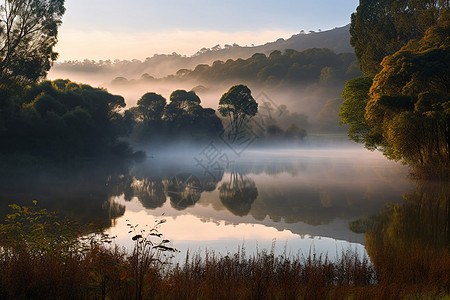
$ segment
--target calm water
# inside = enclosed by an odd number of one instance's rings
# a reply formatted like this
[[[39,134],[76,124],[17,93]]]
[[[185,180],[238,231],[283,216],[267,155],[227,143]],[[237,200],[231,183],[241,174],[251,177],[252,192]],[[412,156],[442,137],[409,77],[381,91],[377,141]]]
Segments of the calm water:
[[[163,217],[167,222],[159,229],[184,258],[187,249],[203,252],[206,248],[220,253],[235,252],[244,245],[247,253],[270,248],[275,240],[275,252],[280,253],[285,251],[290,254],[307,253],[311,250],[333,257],[350,247],[366,254],[364,233],[354,233],[349,228],[350,222],[378,214],[390,203],[404,204],[404,194],[410,195],[418,190],[417,184],[408,179],[408,169],[384,158],[381,154],[358,148],[341,149],[310,149],[263,151],[247,151],[241,155],[225,162],[213,172],[209,172],[199,164],[199,152],[191,154],[184,151],[176,153],[156,152],[143,163],[127,163],[107,162],[93,164],[89,162],[82,167],[70,166],[59,168],[10,171],[2,170],[2,180],[0,194],[2,213],[6,213],[8,203],[30,204],[33,199],[37,199],[40,206],[63,213],[84,222],[96,222],[103,225],[111,235],[117,236],[116,243],[129,247],[132,243],[127,220],[140,228],[153,225],[156,219]]]
[[[402,193],[414,188],[407,178],[407,171],[404,167],[388,161],[379,154],[360,149],[351,148],[343,150],[321,149],[262,151],[246,151],[242,158],[236,160],[223,170],[223,175],[215,177],[208,173],[189,156],[180,159],[176,156],[157,154],[143,164],[135,165],[127,182],[127,190],[119,191],[108,199],[110,208],[120,207],[125,213],[114,220],[114,225],[107,231],[116,236],[119,244],[132,245],[126,219],[138,225],[152,224],[161,215],[167,220],[161,230],[183,254],[188,249],[201,251],[208,249],[221,253],[234,252],[242,245],[249,253],[260,249],[270,249],[273,242],[277,253],[285,251],[292,254],[305,253],[311,250],[321,253],[326,253],[331,257],[350,247],[364,254],[364,234],[358,234],[349,230],[349,222],[379,212],[388,202],[402,202]]]

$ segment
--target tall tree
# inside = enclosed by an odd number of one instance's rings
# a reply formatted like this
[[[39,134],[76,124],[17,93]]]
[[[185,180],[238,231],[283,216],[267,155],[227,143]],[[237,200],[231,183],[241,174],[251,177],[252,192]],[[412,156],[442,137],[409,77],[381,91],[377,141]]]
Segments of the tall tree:
[[[354,47],[361,69],[366,76],[375,76],[381,69],[380,63],[385,56],[394,54],[404,46],[412,39],[419,39],[424,36],[426,30],[431,26],[437,23],[437,21],[442,12],[449,7],[449,0],[443,0],[361,0],[356,12],[352,14],[350,31],[351,35],[351,45]]]
[[[450,72],[450,11],[444,10],[437,24],[429,28],[420,40],[411,40],[408,44],[392,55],[385,57],[381,63],[382,69],[374,78],[370,87],[371,79],[359,78],[348,82],[343,95],[346,100],[342,106],[340,115],[343,123],[351,126],[349,132],[350,137],[357,141],[364,142],[369,149],[379,149],[389,158],[401,161],[413,167],[418,174],[424,177],[437,177],[443,179],[450,179]]]
[[[4,82],[14,81],[24,83],[29,83],[34,82],[41,78],[45,77],[47,72],[50,68],[52,63],[57,57],[57,53],[52,50],[57,42],[57,37],[58,27],[61,23],[61,19],[65,11],[64,0],[2,0],[0,6],[0,83]]]
[[[188,117],[196,117],[200,115],[202,107],[200,105],[201,101],[194,91],[176,90],[170,96],[170,103],[166,106],[165,111],[165,118],[170,121],[177,121],[181,122]]]
[[[138,107],[139,117],[144,122],[152,120],[160,120],[164,112],[164,109],[166,105],[166,99],[160,95],[152,92],[144,94],[137,102]]]
[[[250,90],[247,86],[243,85],[236,85],[231,87],[227,93],[223,94],[219,102],[219,106],[218,110],[220,114],[224,117],[228,117],[231,127],[231,131],[233,134],[237,133],[244,123],[248,119],[256,115],[258,108],[258,104],[253,97]]]

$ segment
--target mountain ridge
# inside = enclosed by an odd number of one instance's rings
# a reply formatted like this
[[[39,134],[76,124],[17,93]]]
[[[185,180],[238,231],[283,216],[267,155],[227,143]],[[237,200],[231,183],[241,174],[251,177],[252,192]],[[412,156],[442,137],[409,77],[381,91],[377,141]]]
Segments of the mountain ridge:
[[[301,51],[311,48],[328,48],[337,53],[353,52],[350,42],[349,24],[342,27],[338,27],[326,31],[294,34],[288,39],[280,39],[261,45],[253,46],[225,45],[223,49],[220,45],[209,48],[203,48],[198,52],[192,56],[186,56],[175,53],[169,54],[157,54],[142,61],[138,60],[132,60],[100,61],[98,62],[90,60],[78,61],[66,61],[55,64],[49,74],[49,78],[67,77],[67,73],[92,74],[107,72],[113,78],[117,76],[134,77],[147,73],[152,76],[157,77],[164,77],[175,73],[181,69],[192,69],[201,64],[211,64],[215,61],[220,60],[225,61],[229,59],[245,59],[250,57],[256,53],[263,53],[267,55],[276,50],[283,51],[287,49],[291,49]]]

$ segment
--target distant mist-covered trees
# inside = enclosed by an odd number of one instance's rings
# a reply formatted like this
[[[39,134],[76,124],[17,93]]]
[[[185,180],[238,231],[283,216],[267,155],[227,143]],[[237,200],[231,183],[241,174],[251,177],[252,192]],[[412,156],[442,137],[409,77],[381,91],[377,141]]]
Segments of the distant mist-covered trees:
[[[123,77],[118,77],[113,80],[113,84],[130,84],[144,83],[150,81],[189,81],[201,83],[209,83],[214,82],[229,83],[238,81],[242,81],[248,83],[255,83],[266,86],[289,85],[305,85],[313,83],[321,83],[329,85],[342,84],[346,80],[354,77],[360,75],[356,58],[352,53],[345,53],[337,54],[329,49],[312,48],[304,51],[286,50],[283,53],[277,50],[272,52],[269,56],[258,52],[247,59],[229,59],[225,61],[216,60],[212,65],[200,64],[193,69],[180,69],[173,75],[163,78],[157,79],[147,74],[143,74],[140,78],[131,80]]]
[[[338,126],[339,120],[337,116],[338,108],[326,102],[340,97],[346,81],[361,75],[356,57],[351,53],[345,53],[337,54],[328,49],[320,49],[316,48],[303,51],[287,50],[283,52],[279,51],[274,51],[269,55],[258,53],[247,59],[242,59],[222,61],[216,61],[211,65],[201,64],[192,69],[180,69],[175,74],[162,78],[156,78],[144,73],[140,78],[134,79],[118,77],[111,82],[112,86],[125,92],[132,87],[142,89],[148,86],[154,87],[160,85],[170,86],[174,85],[197,86],[199,94],[217,93],[226,87],[241,83],[250,86],[254,89],[270,92],[275,98],[279,105],[286,104],[296,111],[308,115],[310,122],[316,124],[315,128],[320,131],[329,131],[338,132],[346,129]]]
[[[258,82],[266,85],[287,84],[304,84],[314,82],[337,82],[355,75],[358,71],[354,67],[353,69],[355,58],[352,54],[337,54],[328,49],[309,49],[304,51],[286,50],[282,53],[279,51],[274,51],[268,57],[265,54],[257,53],[245,60],[241,59],[236,60],[216,61],[211,66],[199,65],[193,70],[189,72],[185,72],[182,77],[189,80],[206,81],[214,81],[243,80],[251,82]]]
[[[193,142],[204,141],[212,138],[219,134],[223,129],[222,122],[213,109],[209,108],[204,108],[200,105],[201,101],[194,91],[176,90],[170,96],[169,104],[163,96],[151,92],[144,94],[137,103],[137,106],[131,108],[125,112],[126,116],[134,121],[134,125],[133,140],[140,143],[151,144],[156,147],[166,143],[175,142],[182,140],[187,140]]]
[[[298,144],[306,135],[305,129],[308,125],[307,116],[291,112],[283,105],[277,108],[271,106],[269,102],[261,103],[261,110],[253,97],[249,88],[244,85],[237,85],[230,88],[219,100],[219,108],[217,112],[211,108],[202,108],[199,96],[193,91],[177,90],[171,93],[169,102],[162,96],[153,92],[146,93],[138,100],[137,105],[124,112],[125,118],[133,121],[131,140],[134,143],[147,145],[151,148],[157,148],[181,142],[195,144],[201,142],[200,146],[218,137],[222,134],[227,134],[228,138],[238,138],[242,131],[250,131],[258,137],[255,145],[271,147],[288,143]]]

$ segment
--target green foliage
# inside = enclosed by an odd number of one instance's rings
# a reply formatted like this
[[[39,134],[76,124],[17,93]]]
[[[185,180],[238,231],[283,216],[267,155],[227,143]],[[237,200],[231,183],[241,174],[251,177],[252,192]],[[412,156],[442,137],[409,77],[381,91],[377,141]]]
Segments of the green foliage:
[[[444,13],[448,6],[448,0],[427,0],[423,1],[403,0],[391,0],[385,1],[361,0],[356,12],[352,14],[350,31],[351,35],[351,45],[353,46],[361,68],[365,76],[374,76],[383,68],[379,65],[385,57],[393,54],[408,43],[412,39],[419,39],[423,37],[427,29],[436,24],[440,15]]]
[[[0,224],[0,246],[7,249],[16,249],[25,248],[31,251],[35,251],[41,254],[56,253],[61,252],[65,254],[77,245],[76,238],[77,237],[76,224],[72,223],[67,220],[62,220],[53,212],[49,212],[45,209],[38,208],[37,201],[33,201],[34,206],[20,206],[13,204],[9,206],[13,212],[7,214],[4,224]]]
[[[228,118],[231,126],[231,133],[237,133],[239,129],[241,129],[245,121],[254,116],[255,116],[258,110],[258,104],[253,97],[250,90],[247,86],[240,84],[242,85],[236,85],[230,88],[229,91],[222,95],[221,99],[219,101],[219,106],[218,110],[220,114],[224,117]]]
[[[52,50],[57,41],[57,32],[63,15],[65,11],[64,4],[64,0],[54,0],[50,1],[42,0],[5,0],[0,2],[0,83],[11,80],[25,84],[32,83],[44,77],[50,68],[53,61],[57,59],[57,53]]]
[[[186,118],[193,119],[197,118],[201,115],[202,111],[202,107],[200,105],[201,100],[194,91],[176,90],[170,96],[170,103],[166,107],[164,117],[169,120],[175,123],[182,123],[186,121]],[[183,124],[180,124],[181,129]]]
[[[213,109],[208,108],[204,108],[200,105],[201,101],[194,91],[176,90],[170,95],[170,102],[166,105],[166,99],[159,95],[154,93],[147,93],[137,102],[138,106],[131,108],[125,112],[125,117],[129,117],[134,125],[133,139],[137,142],[153,144],[155,147],[160,141],[165,143],[176,141],[180,139],[187,139],[193,141],[198,141],[210,139],[219,134],[223,129],[222,123]]]
[[[345,100],[341,106],[339,116],[341,119],[341,124],[345,124],[349,125],[348,134],[351,139],[357,142],[365,144],[367,148],[372,150],[376,148],[377,142],[379,136],[369,124],[365,118],[365,109],[369,99],[369,93],[373,80],[369,77],[360,77],[347,81],[347,82],[344,90],[342,96]]]
[[[258,53],[247,59],[228,60],[225,62],[216,62],[211,65],[213,66],[199,65],[193,71],[183,70],[183,79],[192,80],[198,82],[225,82],[238,80],[248,82],[255,82],[262,83],[268,86],[275,86],[279,84],[308,84],[314,82],[321,82],[325,84],[339,84],[355,75],[354,71],[347,72],[351,65],[356,62],[354,55],[348,53],[344,54],[337,54],[329,49],[322,49],[315,48],[302,51],[296,51],[291,49],[285,50],[283,54],[279,51],[275,51],[268,56]],[[356,75],[360,74],[356,70]]]
[[[125,105],[124,98],[110,94],[105,90],[85,85],[76,84],[67,80],[57,80],[53,82],[44,81],[13,93],[13,92],[0,97],[5,108],[2,112],[2,130],[0,130],[0,137],[5,143],[0,151],[4,153],[21,153],[59,158],[64,158],[78,156],[94,156],[108,154],[119,144],[118,138],[129,134],[132,125],[120,111]]]
[[[382,69],[374,78],[372,84],[369,78],[358,78],[348,82],[343,94],[345,101],[341,108],[340,116],[343,123],[350,125],[349,136],[356,141],[365,143],[366,147],[370,149],[378,148],[389,158],[401,161],[411,166],[416,174],[425,177],[432,177],[448,180],[450,165],[450,119],[448,107],[450,107],[449,85],[450,81],[450,67],[448,63],[450,59],[450,15],[448,10],[441,10],[437,24],[430,27],[420,40],[413,40],[392,55],[385,57],[381,63]]]
[[[153,93],[147,93],[138,100],[137,104],[138,106],[136,111],[140,114],[136,117],[145,122],[152,120],[156,120],[161,119],[164,112],[164,108],[166,105],[166,99],[160,95]]]

